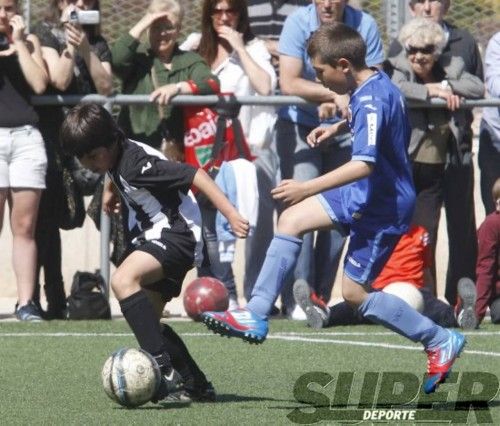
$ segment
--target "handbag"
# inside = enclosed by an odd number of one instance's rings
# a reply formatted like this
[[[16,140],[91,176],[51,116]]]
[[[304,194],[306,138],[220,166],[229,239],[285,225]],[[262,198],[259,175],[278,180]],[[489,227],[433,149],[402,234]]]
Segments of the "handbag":
[[[239,105],[228,102],[225,97],[221,97],[216,106],[216,111],[208,107],[192,106],[184,107],[184,152],[185,162],[196,167],[202,168],[214,178],[222,162],[242,158],[252,161],[253,159],[239,120],[237,116],[239,111]],[[234,100],[234,95],[230,95],[229,100]]]
[[[184,143],[185,161],[193,166],[203,168],[214,181],[223,163],[240,158],[252,161],[252,156],[241,127],[241,123],[237,117],[239,109],[239,104],[229,102],[222,96],[216,106],[216,112],[206,107],[188,107],[184,109],[185,131]],[[200,207],[207,209],[215,209],[206,195],[192,188]]]
[[[63,191],[59,215],[59,227],[64,230],[69,230],[80,227],[82,226],[85,218],[85,208],[83,195],[81,190],[72,173],[70,166],[67,161],[62,161],[62,183]]]
[[[180,162],[184,162],[184,150],[181,142],[172,137],[169,131],[166,127],[164,121],[164,111],[161,105],[157,104],[157,108],[160,121],[160,127],[162,138],[160,147],[160,151],[170,160]],[[153,65],[151,69],[151,76],[154,88],[157,89],[159,86],[157,77],[156,72]]]

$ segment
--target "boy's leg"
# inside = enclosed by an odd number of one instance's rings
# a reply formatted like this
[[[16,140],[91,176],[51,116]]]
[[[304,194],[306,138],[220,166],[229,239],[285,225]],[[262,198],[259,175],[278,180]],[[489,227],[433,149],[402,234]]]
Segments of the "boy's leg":
[[[357,229],[352,234],[346,258],[342,289],[344,299],[353,306],[357,306],[360,312],[364,317],[384,326],[413,341],[422,343],[428,355],[428,377],[424,385],[424,392],[429,393],[434,392],[439,384],[445,381],[453,364],[465,345],[465,337],[459,333],[442,328],[429,319],[418,312],[400,298],[385,292],[367,292],[364,285],[373,281],[383,267],[399,239],[398,235],[394,235]]]
[[[167,349],[174,369],[183,377],[184,387],[189,393],[201,393],[210,387],[213,395],[213,401],[215,398],[215,392],[207,380],[205,375],[198,366],[192,357],[184,343],[178,334],[168,325],[164,323],[160,323],[161,332],[167,344]],[[160,318],[166,303],[170,298],[162,294],[162,289],[170,284],[168,281],[163,280],[154,284],[154,289],[150,286],[143,289],[152,303],[157,317]]]
[[[317,197],[310,197],[295,205],[290,207],[283,212],[278,222],[278,229],[267,251],[265,260],[254,287],[251,299],[245,309],[217,313],[211,312],[202,315],[206,325],[216,333],[237,337],[255,343],[263,342],[267,334],[267,318],[273,306],[288,275],[293,271],[301,245],[300,236],[304,233],[320,228],[332,227],[332,220]]]
[[[111,285],[120,305],[123,314],[134,334],[141,348],[151,354],[157,361],[164,379],[166,390],[165,394],[181,389],[181,382],[180,377],[174,369],[169,355],[167,342],[162,334],[158,317],[154,307],[141,285],[159,281],[164,275],[162,266],[157,259],[147,252],[135,250],[121,264],[115,272],[111,280]]]

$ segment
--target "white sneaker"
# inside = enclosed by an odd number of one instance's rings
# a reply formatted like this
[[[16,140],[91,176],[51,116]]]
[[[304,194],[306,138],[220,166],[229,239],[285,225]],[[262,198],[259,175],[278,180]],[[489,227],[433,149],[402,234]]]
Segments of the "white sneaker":
[[[235,310],[240,308],[238,301],[234,298],[229,298],[228,310]]]
[[[297,304],[296,304],[294,309],[291,314],[289,318],[290,319],[292,320],[303,321],[307,320],[307,316],[303,309]]]

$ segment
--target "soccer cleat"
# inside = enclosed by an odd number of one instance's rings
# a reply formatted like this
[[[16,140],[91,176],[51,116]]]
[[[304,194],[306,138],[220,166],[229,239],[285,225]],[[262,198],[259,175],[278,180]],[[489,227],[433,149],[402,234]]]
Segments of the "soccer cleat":
[[[464,329],[475,329],[478,323],[477,318],[475,313],[476,295],[476,288],[474,283],[471,279],[467,278],[461,278],[458,283],[458,294],[462,302],[461,310],[458,316],[458,322],[460,326]]]
[[[153,398],[152,397],[152,402],[156,403],[165,401],[168,402],[173,402],[168,400],[168,396],[179,392],[184,389],[184,384],[181,376],[175,369],[171,369],[170,374],[162,374],[160,384],[157,392]]]
[[[42,321],[42,316],[40,311],[33,301],[29,301],[27,304],[20,307],[16,305],[15,312],[16,317],[19,321],[34,322],[38,322]]]
[[[160,402],[165,403],[186,403],[197,402],[201,403],[214,402],[216,401],[216,395],[215,390],[211,382],[207,382],[207,383],[203,388],[197,387],[193,389],[189,389],[187,388],[183,390],[169,394]]]
[[[229,337],[237,337],[250,343],[260,344],[265,341],[268,331],[268,320],[260,318],[246,308],[229,311],[219,312],[206,312],[201,315],[202,320],[209,329],[218,334]]]
[[[461,333],[451,330],[447,330],[449,334],[449,338],[441,345],[435,348],[425,350],[428,356],[427,371],[427,377],[424,383],[424,391],[426,394],[433,393],[441,383],[444,383],[450,372],[456,358],[459,357],[466,343],[465,337]]]
[[[306,314],[308,325],[313,328],[320,329],[324,327],[324,325],[328,318],[328,313],[326,305],[321,300],[321,303],[315,303],[315,299],[320,300],[317,296],[313,299],[308,283],[304,279],[299,279],[294,282],[293,290],[294,298],[296,302]]]

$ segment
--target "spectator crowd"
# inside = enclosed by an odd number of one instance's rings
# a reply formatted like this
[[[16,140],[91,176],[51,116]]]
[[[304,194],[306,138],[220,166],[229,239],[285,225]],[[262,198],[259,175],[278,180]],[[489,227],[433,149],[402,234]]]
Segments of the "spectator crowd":
[[[500,106],[484,107],[480,123],[478,159],[480,176],[474,176],[472,110],[462,106],[462,100],[500,99],[500,31],[492,36],[482,54],[471,33],[447,20],[452,0],[408,0],[411,16],[385,50],[376,19],[347,0],[202,0],[200,25],[194,32],[181,39],[185,9],[181,0],[152,0],[133,26],[112,43],[102,36],[99,0],[48,0],[45,14],[28,34],[18,0],[0,0],[0,231],[7,204],[13,238],[12,257],[18,300],[14,313],[21,322],[66,318],[66,294],[61,269],[61,230],[81,226],[78,199],[92,194],[98,210],[113,193],[103,188],[103,182],[82,169],[77,159],[62,151],[58,132],[70,107],[32,105],[30,97],[42,94],[112,94],[113,76],[120,82],[120,94],[150,95],[150,103],[123,105],[117,113],[117,121],[125,136],[159,150],[172,161],[188,162],[186,139],[194,110],[170,102],[177,95],[233,94],[237,96],[295,95],[307,100],[308,104],[280,106],[245,105],[233,112],[233,121],[238,121],[253,164],[255,191],[245,195],[259,199],[245,246],[245,268],[242,287],[248,302],[273,235],[276,219],[286,206],[272,198],[271,191],[282,179],[307,181],[344,165],[351,157],[351,133],[336,134],[316,148],[310,148],[306,138],[317,126],[332,126],[349,117],[349,95],[340,95],[320,84],[308,54],[308,40],[319,27],[340,21],[358,32],[366,44],[365,64],[387,74],[412,105],[439,98],[445,102],[439,107],[424,105],[409,109],[411,132],[409,151],[417,199],[410,232],[395,261],[398,267],[380,274],[391,278],[383,283],[405,280],[418,287],[428,302],[429,318],[441,318],[449,326],[478,327],[489,309],[492,323],[500,323]],[[306,233],[295,269],[281,293],[281,306],[273,309],[291,319],[307,320],[318,327],[359,322],[347,306],[328,307],[346,237],[340,228]],[[222,255],[215,208],[197,195],[201,210],[205,262],[198,267],[198,274],[212,276],[223,282],[230,294],[230,309],[240,304],[231,259]],[[449,255],[444,292],[447,303],[437,300],[436,247],[441,210],[446,216]],[[129,219],[119,207],[112,212],[115,252]],[[479,179],[486,219],[480,225],[475,220],[474,179]],[[83,189],[81,179],[70,184],[77,174],[90,176],[91,184]],[[398,276],[407,262],[417,265],[418,271]],[[412,260],[417,247],[425,245],[425,259]],[[112,256],[118,266],[126,253],[126,248]],[[42,288],[48,305],[44,311],[39,300]]]

